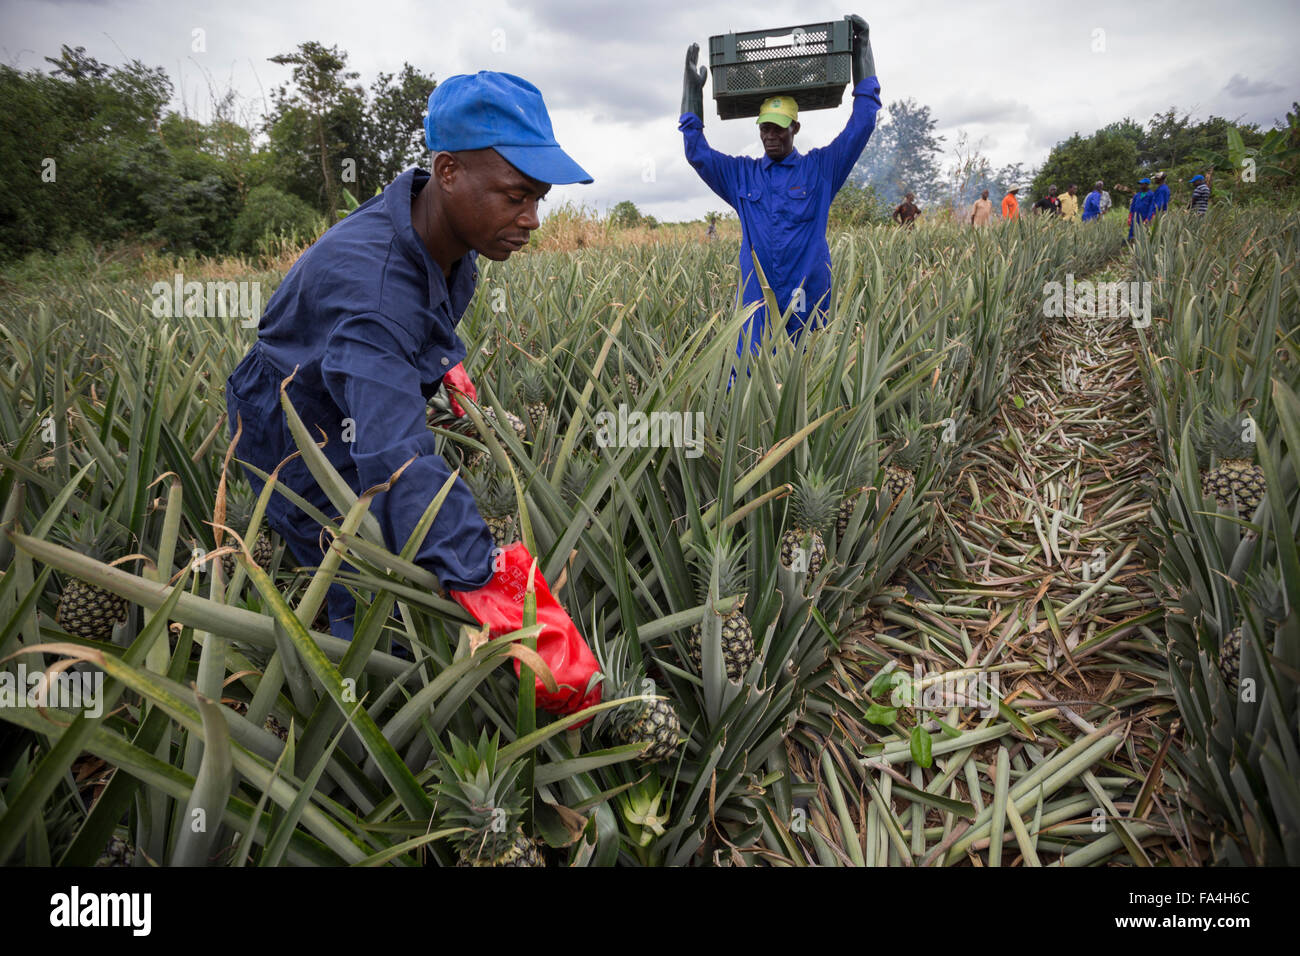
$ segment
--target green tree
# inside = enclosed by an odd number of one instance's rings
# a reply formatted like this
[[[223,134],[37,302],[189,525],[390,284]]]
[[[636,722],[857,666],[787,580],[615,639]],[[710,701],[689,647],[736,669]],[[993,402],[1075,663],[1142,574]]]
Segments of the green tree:
[[[635,204],[629,200],[623,200],[612,207],[607,216],[608,224],[616,228],[631,228],[643,224],[643,217]]]
[[[935,134],[937,120],[932,117],[929,107],[910,98],[888,104],[888,120],[877,128],[850,176],[850,180],[857,185],[871,185],[885,202],[891,206],[899,202],[907,191],[915,192],[921,202],[935,197],[940,188],[938,158],[941,154],[944,137]]]
[[[888,220],[890,209],[877,193],[874,187],[846,183],[836,195],[830,207],[828,221],[831,228],[838,229],[857,228]]]
[[[237,252],[252,254],[259,250],[259,243],[268,236],[293,236],[301,240],[313,239],[323,224],[320,215],[309,205],[298,197],[284,192],[267,183],[252,189],[232,228],[231,247]]]

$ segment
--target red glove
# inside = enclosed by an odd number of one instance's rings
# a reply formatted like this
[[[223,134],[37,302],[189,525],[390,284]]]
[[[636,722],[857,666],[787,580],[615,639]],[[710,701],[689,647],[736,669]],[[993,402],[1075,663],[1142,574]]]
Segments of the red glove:
[[[537,608],[537,623],[543,626],[537,640],[537,651],[551,670],[559,687],[558,693],[549,693],[540,678],[536,678],[536,700],[541,708],[553,714],[570,714],[601,701],[602,687],[598,684],[584,697],[590,679],[599,669],[596,659],[567,614],[552,594],[540,572],[533,574]],[[464,592],[449,589],[447,593],[481,623],[488,626],[493,638],[522,628],[523,608],[529,573],[533,560],[523,542],[515,542],[501,554],[502,566],[486,586],[476,591]],[[520,673],[521,663],[517,657],[514,662],[516,676]]]
[[[464,417],[466,413],[456,399],[456,394],[461,393],[477,403],[476,390],[463,367],[463,364],[459,363],[446,372],[443,378],[443,384],[447,391],[451,409],[457,417]]]

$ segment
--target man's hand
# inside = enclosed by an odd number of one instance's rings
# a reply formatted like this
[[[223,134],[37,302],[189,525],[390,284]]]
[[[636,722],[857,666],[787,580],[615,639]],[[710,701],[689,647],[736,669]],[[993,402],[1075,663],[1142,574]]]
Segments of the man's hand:
[[[693,114],[703,120],[703,91],[708,72],[707,67],[697,66],[699,45],[693,42],[689,47],[686,55],[681,112],[685,114]]]
[[[854,85],[868,77],[876,75],[876,70],[869,40],[869,27],[867,23],[861,16],[852,15],[845,18],[850,21],[854,40],[853,46],[852,77]]]
[[[536,701],[539,707],[552,714],[570,714],[600,702],[604,688],[599,684],[589,691],[588,686],[598,671],[598,663],[573,622],[554,596],[540,572],[533,574],[538,624],[542,626],[536,645],[537,652],[550,669],[559,689],[553,693],[535,674]],[[524,599],[533,559],[523,543],[517,542],[494,556],[494,574],[487,586],[467,593],[449,588],[448,594],[481,623],[487,626],[492,637],[499,637],[522,628]],[[513,660],[517,676],[521,671],[520,659]]]
[[[466,413],[456,399],[456,394],[462,394],[477,403],[476,390],[463,367],[463,364],[458,363],[443,376],[443,384],[446,389],[451,409],[457,417],[464,417]]]

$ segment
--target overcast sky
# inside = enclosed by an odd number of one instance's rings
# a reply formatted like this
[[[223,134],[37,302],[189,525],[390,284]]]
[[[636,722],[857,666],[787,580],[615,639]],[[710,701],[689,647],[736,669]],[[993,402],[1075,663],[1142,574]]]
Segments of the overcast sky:
[[[570,0],[372,0],[362,3],[340,0],[237,0],[204,4],[181,0],[121,0],[117,2],[0,0],[0,56],[12,67],[36,69],[65,42],[111,64],[133,58],[167,69],[177,87],[176,107],[206,119],[212,90],[236,89],[250,118],[262,114],[265,95],[290,73],[266,59],[309,39],[340,46],[367,87],[379,71],[397,72],[405,60],[438,79],[483,68],[518,73],[543,90],[560,143],[595,177],[594,185],[554,188],[550,201],[581,201],[601,212],[624,198],[662,219],[696,218],[723,206],[685,163],[677,129],[685,48],[698,41],[705,62],[710,35],[838,19],[853,10],[822,2],[721,3],[716,0],[665,0],[601,5]],[[868,22],[884,102],[911,97],[930,106],[950,153],[962,131],[998,166],[1017,160],[1035,166],[1058,140],[1130,116],[1142,122],[1169,106],[1272,126],[1300,96],[1300,5],[1293,0],[1062,3],[1001,0],[906,2],[857,9]],[[729,153],[760,154],[753,120],[720,121],[713,107],[711,81],[706,90],[706,134],[714,147]],[[848,96],[840,109],[805,112],[796,144],[802,151],[829,142],[848,117]],[[205,52],[193,52],[195,30],[202,30]]]

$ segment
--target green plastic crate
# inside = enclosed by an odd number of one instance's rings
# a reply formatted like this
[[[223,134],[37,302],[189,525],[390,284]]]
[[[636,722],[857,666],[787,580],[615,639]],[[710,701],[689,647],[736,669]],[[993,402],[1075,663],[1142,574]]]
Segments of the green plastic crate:
[[[720,119],[756,117],[764,100],[774,95],[791,95],[801,111],[834,108],[842,103],[843,93],[851,78],[853,37],[851,21],[844,20],[721,35],[710,37],[710,69],[713,79],[713,94]]]

